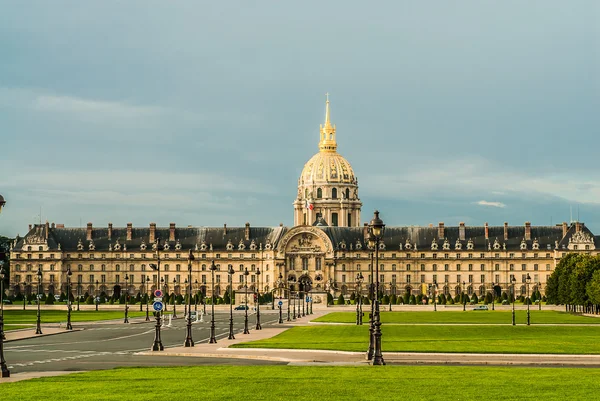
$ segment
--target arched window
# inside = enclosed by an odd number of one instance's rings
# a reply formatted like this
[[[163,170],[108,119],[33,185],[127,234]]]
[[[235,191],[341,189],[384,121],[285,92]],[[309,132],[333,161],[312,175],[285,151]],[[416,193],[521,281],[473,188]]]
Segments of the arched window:
[[[323,189],[319,188],[317,190],[317,198],[320,199],[322,198],[322,190]]]
[[[333,188],[332,191],[332,197],[333,199],[337,199],[337,188]]]
[[[349,188],[346,188],[345,193],[345,198],[348,199],[350,198],[350,192]]]

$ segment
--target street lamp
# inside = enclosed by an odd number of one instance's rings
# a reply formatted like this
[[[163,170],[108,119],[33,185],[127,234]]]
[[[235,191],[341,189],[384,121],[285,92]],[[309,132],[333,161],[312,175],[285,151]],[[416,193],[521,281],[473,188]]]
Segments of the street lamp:
[[[149,291],[150,285],[150,279],[147,275],[146,280],[146,317],[145,321],[150,321],[149,314],[149,299],[150,295],[148,289]]]
[[[463,310],[464,311],[466,311],[466,300],[465,291],[466,283],[467,282],[463,281],[462,292]]]
[[[361,292],[361,286],[364,278],[360,271],[357,275],[356,280],[357,297],[356,310],[356,325],[361,325],[362,323],[362,312],[361,297],[362,299]]]
[[[537,284],[537,290],[540,295],[538,299],[538,310],[541,311],[541,307],[542,301],[541,292],[540,287],[541,289],[541,282],[538,281]]]
[[[257,284],[256,297],[256,324],[255,329],[257,330],[261,330],[262,328],[260,321],[260,275],[261,273],[259,268],[257,268],[256,273],[255,271]]]
[[[4,310],[3,306],[4,304],[3,300],[4,294],[4,288],[5,270],[3,269],[4,261],[0,261],[0,321],[3,322],[4,314]],[[6,340],[5,334],[4,331],[3,325],[4,324],[0,325],[0,337],[2,340]]]
[[[296,320],[296,311],[295,296],[292,296],[291,293],[292,293],[291,288],[291,284],[289,286],[290,297],[292,301],[292,313],[293,311],[292,319],[295,320]],[[288,279],[290,283],[294,283],[296,282],[296,280],[295,276],[292,276]]]
[[[249,273],[247,267],[246,267],[244,272],[245,280],[244,287],[245,285],[245,314],[244,329],[243,334],[249,334],[248,323],[248,277]]]
[[[531,303],[529,295],[529,288],[531,280],[529,273],[528,273],[526,277],[527,293],[527,323],[528,327],[530,324],[530,303]]]
[[[492,310],[495,310],[494,304],[495,300],[495,284],[496,283],[492,282]]]
[[[177,281],[174,277],[173,279],[173,317],[171,318],[176,319],[177,319],[176,310],[176,297],[177,295],[175,289],[177,285]]]
[[[516,325],[515,316],[515,288],[516,278],[513,276],[510,280],[512,284],[512,324],[513,326]]]
[[[150,349],[153,351],[163,351],[164,347],[162,343],[160,330],[161,326],[161,312],[157,311],[155,314],[156,318],[155,331],[155,335],[152,348]],[[151,269],[157,271],[157,275],[156,288],[159,289],[160,281],[160,252],[159,254],[160,247],[160,240],[158,237],[155,244],[156,246],[156,254],[157,264],[150,264]]]
[[[197,314],[198,297],[197,293],[198,289],[198,283],[197,278],[194,283],[194,295],[195,311]]]
[[[369,316],[369,345],[367,355],[367,360],[373,360],[375,341],[374,334],[375,330],[374,309],[375,305],[374,282],[374,254],[373,250],[375,246],[375,242],[374,237],[370,230],[367,230],[367,241],[370,252],[371,263],[370,264],[370,275],[369,292],[369,296],[371,304],[371,310]]]
[[[234,270],[232,265],[229,265],[228,272],[229,279],[229,283],[230,309],[229,329],[229,333],[228,340],[235,339],[235,338],[233,330],[233,301],[234,303],[233,296],[233,278]]]
[[[95,310],[98,311],[98,306],[99,296],[98,292],[99,288],[99,282],[97,279],[95,282]]]
[[[128,303],[128,296],[129,292],[128,283],[129,277],[127,273],[125,276],[126,285],[125,286],[125,312],[124,323],[129,323],[128,316],[128,308],[129,310]]]
[[[72,330],[71,317],[71,308],[72,310],[70,296],[71,298],[71,279],[72,273],[69,265],[67,268],[67,307],[68,305],[67,321],[66,330]]]
[[[434,305],[434,311],[437,311],[437,284],[434,280],[434,282],[432,286],[432,290]]]
[[[36,334],[42,334],[41,325],[40,304],[40,292],[42,276],[42,272],[41,267],[39,267],[37,273],[38,282],[37,291],[37,315],[36,330]]]
[[[10,377],[10,372],[7,366],[4,356],[4,352],[3,348],[4,344],[3,337],[4,333],[3,310],[3,298],[4,292],[3,285],[5,272],[0,267],[0,280],[2,283],[0,302],[2,305],[2,311],[0,315],[0,333],[3,333],[0,336],[0,359],[1,377],[6,378]],[[6,203],[2,195],[0,195],[0,213],[2,208]],[[24,304],[25,306],[25,299]]]
[[[281,290],[283,286],[283,277],[281,272],[280,271],[276,285],[277,283],[277,288],[279,288],[279,298],[280,302],[278,302],[279,314],[279,318],[278,322],[279,324],[283,324],[282,311],[282,306],[281,301],[282,297],[281,294]],[[274,295],[275,293],[273,291],[273,298],[274,300]]]
[[[23,309],[25,312],[26,306],[27,297],[26,294],[26,287],[27,283],[25,282],[23,282]]]
[[[291,279],[288,275],[287,282],[287,290],[288,294],[287,299],[288,297],[287,308],[287,317],[286,321],[291,321],[291,314],[290,310],[291,302],[291,287],[290,282],[291,284]]]
[[[376,290],[377,292],[379,289],[379,283],[378,256],[379,244],[383,236],[385,229],[385,225],[379,217],[379,212],[375,210],[374,216],[369,225],[369,230],[370,230],[375,242],[375,268]],[[381,344],[381,326],[379,304],[379,295],[377,293],[375,299],[374,327],[375,325],[374,338],[375,346],[372,365],[385,365],[385,363],[382,355]]]
[[[190,248],[188,258],[188,278],[187,282],[188,284],[187,292],[188,296],[187,305],[188,305],[187,312],[187,324],[186,337],[184,347],[193,347],[194,343],[192,337],[192,331],[191,308],[192,276],[192,263],[195,258],[192,250]]]
[[[217,343],[215,336],[214,303],[215,303],[214,286],[214,273],[217,268],[213,260],[210,267],[211,273],[211,283],[212,287],[211,292],[211,319],[210,338],[209,343]]]

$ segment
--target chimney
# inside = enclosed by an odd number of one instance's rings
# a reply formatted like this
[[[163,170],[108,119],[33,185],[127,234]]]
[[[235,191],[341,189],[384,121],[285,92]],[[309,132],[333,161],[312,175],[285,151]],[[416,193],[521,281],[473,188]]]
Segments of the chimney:
[[[460,222],[459,225],[459,240],[464,241],[466,238],[465,228],[465,224],[464,222]]]
[[[250,240],[250,224],[248,221],[245,225],[245,240],[248,241]]]
[[[504,222],[504,239],[505,241],[508,240],[508,222]]]
[[[227,233],[227,228],[226,224],[224,224],[223,233],[224,237]]]
[[[363,238],[366,245],[368,242],[368,223],[364,223],[363,234]]]
[[[131,241],[132,239],[132,223],[127,223],[127,234],[126,239],[127,241]]]
[[[568,231],[568,226],[566,222],[563,222],[562,225],[562,236],[565,237]]]
[[[31,231],[32,227],[32,226],[30,223],[28,226],[28,231]]]
[[[156,223],[150,223],[149,236],[149,241],[150,243],[154,243],[156,239]]]
[[[444,239],[445,230],[444,229],[444,224],[443,222],[439,222],[438,227],[438,238],[440,239]]]
[[[529,222],[525,222],[525,240],[527,241],[531,240],[531,223]]]
[[[170,241],[175,241],[175,230],[176,224],[174,223],[170,223],[169,240]]]
[[[46,221],[45,226],[45,236],[46,240],[48,239],[49,235],[49,223],[50,222]],[[91,238],[91,233],[90,236]],[[89,230],[89,227],[88,228]]]
[[[485,231],[485,239],[488,240],[489,238],[489,227],[487,222],[486,221],[484,225]]]
[[[576,232],[580,232],[582,227],[582,223],[578,222],[576,222],[575,225],[576,229],[575,230]]]
[[[93,223],[89,222],[87,223],[86,238],[87,241],[91,241],[92,239],[92,224]]]
[[[112,237],[112,223],[109,223],[108,226],[108,240],[110,241]]]

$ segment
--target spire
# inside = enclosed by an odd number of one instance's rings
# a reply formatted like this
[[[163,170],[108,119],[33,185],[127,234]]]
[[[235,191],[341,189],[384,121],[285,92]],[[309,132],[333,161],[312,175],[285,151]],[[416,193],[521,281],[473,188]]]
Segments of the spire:
[[[319,148],[321,152],[336,152],[337,147],[336,138],[336,129],[335,125],[332,126],[330,119],[330,106],[329,95],[330,94],[326,93],[326,105],[325,120],[325,124],[320,126],[320,137]]]

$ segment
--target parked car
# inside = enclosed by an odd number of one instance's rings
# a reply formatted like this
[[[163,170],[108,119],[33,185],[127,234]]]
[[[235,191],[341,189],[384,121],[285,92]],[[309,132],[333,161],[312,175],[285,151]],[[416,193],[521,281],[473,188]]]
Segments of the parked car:
[[[488,310],[488,306],[486,305],[479,305],[475,307],[474,306],[473,310]]]
[[[3,299],[3,303],[6,304],[12,304],[12,301],[9,299]]]
[[[245,310],[249,309],[249,307],[243,304],[241,305],[239,305],[234,308],[236,310]]]

